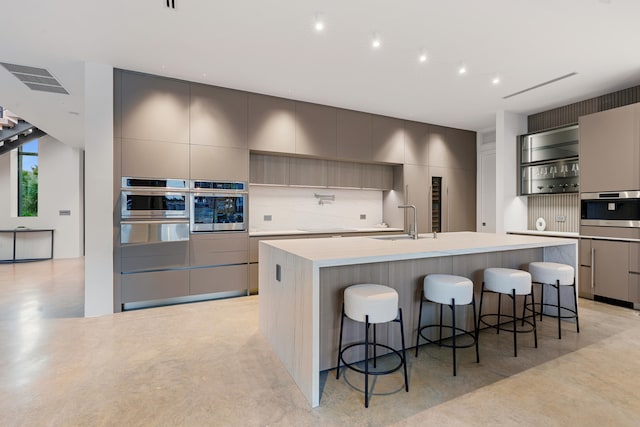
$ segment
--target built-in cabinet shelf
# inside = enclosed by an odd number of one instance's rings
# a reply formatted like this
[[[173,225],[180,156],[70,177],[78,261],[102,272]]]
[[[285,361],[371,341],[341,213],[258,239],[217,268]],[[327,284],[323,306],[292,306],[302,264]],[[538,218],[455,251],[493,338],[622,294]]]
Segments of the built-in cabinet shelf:
[[[532,134],[523,135],[519,137],[520,176],[519,195],[541,194],[574,193],[579,191],[579,148],[578,125]]]

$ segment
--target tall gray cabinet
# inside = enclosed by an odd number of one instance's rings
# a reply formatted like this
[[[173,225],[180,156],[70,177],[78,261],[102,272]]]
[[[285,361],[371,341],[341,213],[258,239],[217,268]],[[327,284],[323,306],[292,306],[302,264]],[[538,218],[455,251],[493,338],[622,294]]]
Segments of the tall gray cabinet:
[[[384,213],[400,218],[397,206],[404,196],[406,202],[418,206],[418,231],[431,231],[432,195],[430,185],[432,177],[442,177],[443,231],[475,230],[475,133],[379,115],[121,70],[116,70],[114,77],[115,212],[118,212],[120,176],[238,181],[267,185],[294,185],[383,190]],[[256,265],[249,266],[249,241],[247,233],[215,233],[191,234],[188,242],[172,245],[126,247],[119,245],[119,236],[114,232],[116,276],[114,290],[117,311],[121,303],[242,291],[255,275]],[[114,218],[114,227],[119,230],[119,218]]]

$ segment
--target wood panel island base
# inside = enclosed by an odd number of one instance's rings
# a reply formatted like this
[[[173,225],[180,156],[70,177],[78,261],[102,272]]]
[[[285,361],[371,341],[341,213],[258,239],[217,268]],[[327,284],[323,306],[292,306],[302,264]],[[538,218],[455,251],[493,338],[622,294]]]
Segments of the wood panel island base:
[[[488,267],[524,268],[531,261],[549,261],[563,263],[576,267],[577,242],[570,239],[468,232],[440,233],[435,240],[432,235],[421,235],[417,241],[403,236],[326,238],[268,241],[261,241],[259,249],[259,320],[261,332],[312,406],[317,407],[320,401],[320,371],[335,368],[337,351],[340,313],[344,289],[354,283],[380,283],[398,290],[400,306],[404,314],[405,338],[408,346],[415,345],[419,305],[424,275],[432,273],[454,274],[468,277],[473,281],[477,299],[481,290],[483,270]],[[392,346],[399,346],[400,336],[394,328],[387,337],[386,327],[382,326],[377,329],[380,343],[388,339]],[[345,323],[344,344],[362,339],[362,331],[356,335],[357,324]],[[422,323],[429,324],[435,320],[435,309],[429,304],[425,304]],[[470,315],[457,320],[460,324],[470,321]],[[491,301],[495,308],[498,302]]]

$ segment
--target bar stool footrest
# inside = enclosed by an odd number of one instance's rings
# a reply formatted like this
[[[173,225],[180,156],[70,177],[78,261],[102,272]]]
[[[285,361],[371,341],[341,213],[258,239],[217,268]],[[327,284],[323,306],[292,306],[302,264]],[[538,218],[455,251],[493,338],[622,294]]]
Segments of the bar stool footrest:
[[[450,348],[454,348],[453,344],[447,344],[442,341],[453,339],[453,335],[441,339],[435,340],[431,339],[427,337],[423,333],[425,329],[436,328],[441,328],[450,331],[454,328],[450,325],[445,325],[433,324],[431,325],[427,325],[421,326],[418,333],[428,344],[437,344],[444,347]],[[470,331],[457,327],[454,330],[461,333],[456,335],[456,340],[467,337],[471,338],[471,342],[467,344],[459,344],[456,342],[455,348],[469,348],[475,346],[476,342],[476,338],[474,335],[475,331]]]
[[[405,361],[399,350],[394,349],[394,348],[384,344],[376,343],[375,344],[370,342],[368,345],[386,349],[389,350],[396,355],[399,359],[398,365],[390,369],[383,371],[371,371],[371,364],[374,358],[370,356],[369,369],[368,375],[384,375],[392,373],[399,370],[403,365]],[[365,342],[356,342],[343,347],[339,355],[340,359],[344,364],[343,366],[361,374],[366,374],[365,370],[361,369],[355,365],[359,363],[364,363],[364,360],[348,363],[344,358],[344,352],[351,348],[361,346],[365,346]],[[377,356],[376,359],[387,356],[392,353],[386,353],[386,354]]]

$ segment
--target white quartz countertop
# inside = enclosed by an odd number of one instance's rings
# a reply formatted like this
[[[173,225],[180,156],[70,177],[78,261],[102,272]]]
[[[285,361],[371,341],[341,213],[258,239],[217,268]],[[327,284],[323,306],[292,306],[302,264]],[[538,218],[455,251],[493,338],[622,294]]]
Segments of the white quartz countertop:
[[[439,233],[435,240],[431,234],[423,234],[419,240],[407,239],[403,233],[395,241],[392,236],[346,237],[327,239],[318,238],[287,240],[264,240],[259,244],[271,246],[310,260],[320,267],[423,258],[534,248],[577,244],[566,239],[549,237],[468,232]]]
[[[285,230],[249,230],[249,236],[253,237],[270,236],[295,235],[316,234],[341,234],[370,232],[391,233],[401,233],[404,231],[400,228],[382,227],[372,227],[346,228],[337,227],[335,228],[323,227]]]
[[[509,231],[506,233],[511,234],[531,235],[540,236],[559,237],[566,238],[578,238],[580,237],[578,232],[571,232],[549,231],[527,230],[521,230],[515,231]]]

